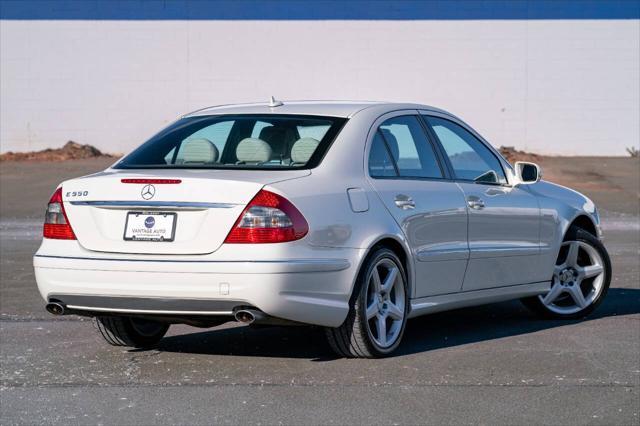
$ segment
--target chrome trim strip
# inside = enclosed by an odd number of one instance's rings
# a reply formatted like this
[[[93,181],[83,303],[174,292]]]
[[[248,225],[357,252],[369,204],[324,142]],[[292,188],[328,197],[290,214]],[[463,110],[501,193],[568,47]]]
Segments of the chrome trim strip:
[[[145,314],[168,315],[200,315],[223,316],[233,316],[233,311],[182,311],[150,310],[127,309],[115,308],[100,308],[75,305],[65,305],[70,309],[86,311],[106,312],[127,313]]]
[[[469,249],[446,249],[444,250],[418,250],[416,254],[417,260],[421,262],[446,261],[451,260],[465,260],[469,259]]]
[[[239,204],[221,203],[191,202],[169,201],[69,201],[73,205],[80,205],[102,207],[117,207],[138,208],[142,207],[165,208],[197,208],[201,209],[210,208],[231,208],[236,206]]]
[[[201,315],[230,315],[235,307],[248,305],[247,303],[239,300],[221,299],[193,299],[146,297],[91,295],[67,294],[58,294],[52,293],[46,298],[50,301],[55,300],[66,305],[70,309],[88,311],[119,312],[138,313],[151,313],[158,314],[162,313],[186,315],[190,314]]]
[[[540,247],[536,246],[532,247],[503,247],[495,246],[493,247],[489,246],[470,246],[470,259],[500,257],[523,256],[532,256],[540,254]]]

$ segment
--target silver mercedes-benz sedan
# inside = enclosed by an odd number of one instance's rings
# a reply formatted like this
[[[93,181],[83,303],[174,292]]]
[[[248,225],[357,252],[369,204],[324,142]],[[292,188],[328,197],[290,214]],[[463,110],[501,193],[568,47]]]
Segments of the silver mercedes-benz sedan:
[[[112,345],[144,347],[158,343],[171,324],[181,323],[210,328],[230,320],[256,324],[307,324],[325,327],[329,343],[339,355],[350,357],[379,357],[391,354],[400,344],[408,318],[445,310],[518,298],[538,314],[554,318],[581,318],[595,309],[605,297],[611,278],[610,260],[602,241],[597,209],[588,198],[572,190],[541,180],[541,168],[531,163],[510,164],[472,128],[448,112],[424,105],[370,102],[272,102],[212,107],[185,115],[103,172],[63,182],[54,192],[46,212],[43,243],[34,258],[36,278],[49,313],[91,316],[104,339]]]

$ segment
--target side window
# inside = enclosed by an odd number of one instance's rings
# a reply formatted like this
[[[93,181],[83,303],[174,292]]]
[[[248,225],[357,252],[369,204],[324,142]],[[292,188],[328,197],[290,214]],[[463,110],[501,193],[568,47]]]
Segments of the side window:
[[[499,161],[493,153],[479,140],[464,128],[448,120],[435,117],[427,117],[428,122],[440,141],[450,161],[455,173],[456,178],[480,183],[501,184],[507,183],[506,177]]]
[[[416,116],[398,116],[390,119],[384,122],[379,128],[379,132],[387,145],[389,151],[401,177],[443,178],[433,147],[428,140],[422,127]]]
[[[373,177],[380,177],[397,176],[394,166],[384,141],[379,131],[377,131],[372,142],[369,159],[369,174]]]

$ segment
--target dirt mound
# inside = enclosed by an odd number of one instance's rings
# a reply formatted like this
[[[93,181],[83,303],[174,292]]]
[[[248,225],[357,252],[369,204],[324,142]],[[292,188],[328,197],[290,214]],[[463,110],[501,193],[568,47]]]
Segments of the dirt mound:
[[[500,153],[512,164],[518,161],[534,162],[539,162],[541,158],[539,155],[522,151],[517,151],[514,147],[510,146],[501,146],[499,149]]]
[[[93,146],[86,144],[79,144],[69,140],[62,148],[52,149],[46,149],[41,151],[23,152],[8,152],[0,155],[0,161],[27,161],[31,160],[42,161],[60,161],[93,158],[114,158],[118,157],[111,154],[107,154],[102,152]]]

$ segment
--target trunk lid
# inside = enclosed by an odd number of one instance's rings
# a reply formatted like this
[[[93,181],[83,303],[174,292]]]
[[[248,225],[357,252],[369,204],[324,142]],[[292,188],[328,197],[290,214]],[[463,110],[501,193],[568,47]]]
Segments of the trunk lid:
[[[138,254],[174,254],[179,255],[212,253],[220,247],[241,213],[252,198],[267,184],[304,177],[310,174],[310,170],[280,171],[230,170],[157,170],[110,170],[64,182],[62,188],[64,206],[71,225],[80,244],[85,248],[93,251]],[[135,241],[125,239],[125,226],[130,212],[149,213],[176,213],[173,241]],[[151,183],[154,188],[144,188],[150,183],[124,183],[122,179],[163,179],[181,181],[177,183]]]

